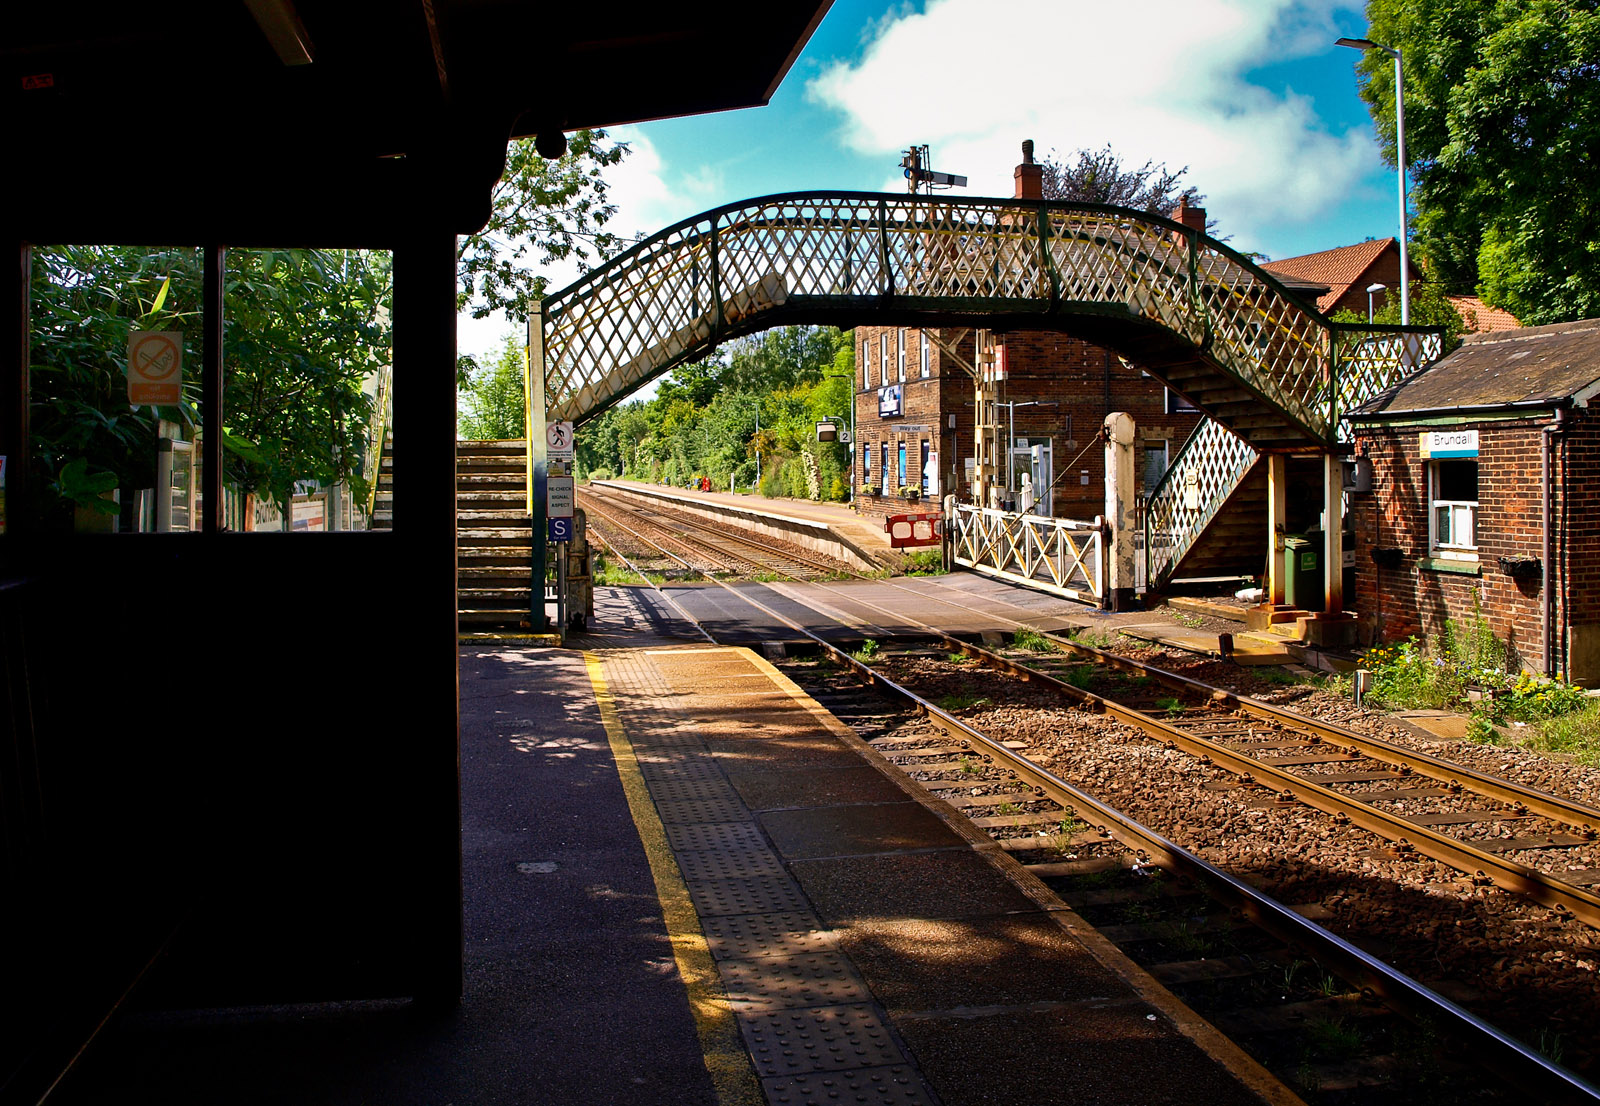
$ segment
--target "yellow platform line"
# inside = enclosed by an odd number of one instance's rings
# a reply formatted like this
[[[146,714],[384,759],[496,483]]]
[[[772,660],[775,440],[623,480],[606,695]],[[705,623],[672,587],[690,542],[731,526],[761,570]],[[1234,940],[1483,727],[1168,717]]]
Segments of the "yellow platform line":
[[[728,1002],[695,909],[638,766],[634,750],[622,724],[598,656],[586,651],[583,655],[624,793],[648,861],[680,977],[684,982],[703,1057],[720,1106],[760,1106],[765,1100]]]

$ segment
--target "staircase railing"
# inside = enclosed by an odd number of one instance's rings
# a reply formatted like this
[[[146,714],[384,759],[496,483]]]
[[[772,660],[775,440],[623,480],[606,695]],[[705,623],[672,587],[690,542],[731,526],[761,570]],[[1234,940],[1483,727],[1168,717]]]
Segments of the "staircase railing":
[[[385,366],[379,370],[377,390],[364,453],[362,470],[368,481],[368,485],[364,511],[369,523],[373,515],[380,482],[383,454],[390,424],[392,367]]]
[[[1260,457],[1254,448],[1213,420],[1205,419],[1196,428],[1147,498],[1144,526],[1147,588],[1155,591],[1170,581],[1179,564]],[[1334,388],[1322,387],[1315,401],[1328,409],[1339,442],[1349,441],[1349,431],[1340,416],[1413,375],[1443,355],[1443,329],[1329,322],[1329,363]]]

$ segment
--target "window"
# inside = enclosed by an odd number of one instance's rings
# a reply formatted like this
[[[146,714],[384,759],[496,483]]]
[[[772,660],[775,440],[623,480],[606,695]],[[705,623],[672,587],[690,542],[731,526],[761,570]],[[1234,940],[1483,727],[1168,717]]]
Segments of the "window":
[[[1164,389],[1166,400],[1166,412],[1170,414],[1174,413],[1195,412],[1199,410],[1181,395],[1169,389]]]
[[[892,471],[890,467],[890,445],[886,440],[881,446],[881,450],[883,482],[883,487],[886,492],[890,486]]]
[[[861,343],[860,360],[862,385],[863,389],[870,388],[870,339],[863,338]]]
[[[924,494],[928,494],[930,490],[930,443],[925,440],[920,444],[921,472],[921,487]]]
[[[930,377],[931,370],[930,340],[927,331],[921,331],[920,336],[920,377],[926,379]]]
[[[903,383],[906,379],[907,341],[906,337],[907,331],[901,328],[898,332],[897,359],[897,380]]]
[[[906,447],[905,443],[901,442],[898,446],[898,459],[897,484],[900,486],[905,486],[907,482],[906,477],[906,464],[907,460]]]
[[[880,382],[884,387],[889,384],[889,334],[885,330],[880,336],[879,346],[880,362]]]
[[[1431,535],[1431,545],[1441,558],[1476,559],[1476,519],[1478,507],[1478,462],[1474,460],[1452,459],[1431,462],[1429,468]]]
[[[872,480],[871,475],[871,448],[869,444],[863,443],[861,448],[862,468],[862,484],[871,484]]]
[[[1144,464],[1142,480],[1143,492],[1147,495],[1157,486],[1167,470],[1168,462],[1168,443],[1164,440],[1158,441],[1147,441],[1144,448]]]

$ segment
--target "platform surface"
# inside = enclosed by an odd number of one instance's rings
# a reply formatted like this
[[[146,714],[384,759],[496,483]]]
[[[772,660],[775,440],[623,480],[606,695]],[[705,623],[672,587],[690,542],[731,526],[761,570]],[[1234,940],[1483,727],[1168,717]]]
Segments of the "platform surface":
[[[462,1006],[435,1014],[386,1003],[214,1012],[137,1012],[114,1029],[93,1065],[59,1100],[68,1103],[454,1104],[716,1104],[863,1102],[885,1104],[1293,1103],[1299,1101],[1137,970],[990,840],[891,766],[750,649],[708,642],[690,621],[646,603],[643,589],[599,589],[594,631],[567,649],[482,644],[461,647],[467,972]],[[947,585],[978,622],[1017,608],[976,578]]]

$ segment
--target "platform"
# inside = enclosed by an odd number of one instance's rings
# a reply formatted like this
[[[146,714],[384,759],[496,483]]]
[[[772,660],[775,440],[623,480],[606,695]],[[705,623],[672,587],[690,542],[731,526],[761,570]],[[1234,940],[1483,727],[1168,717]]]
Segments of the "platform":
[[[997,846],[882,759],[750,648],[709,644],[683,619],[655,619],[635,602],[642,589],[599,589],[597,620],[577,649],[466,645],[461,650],[467,970],[461,1007],[432,1013],[401,1002],[176,1013],[144,1010],[126,1017],[58,1101],[301,1104],[411,1103],[724,1106],[765,1103],[973,1104],[1296,1103],[1297,1099],[1142,973]],[[976,606],[1002,603],[974,578]]]

